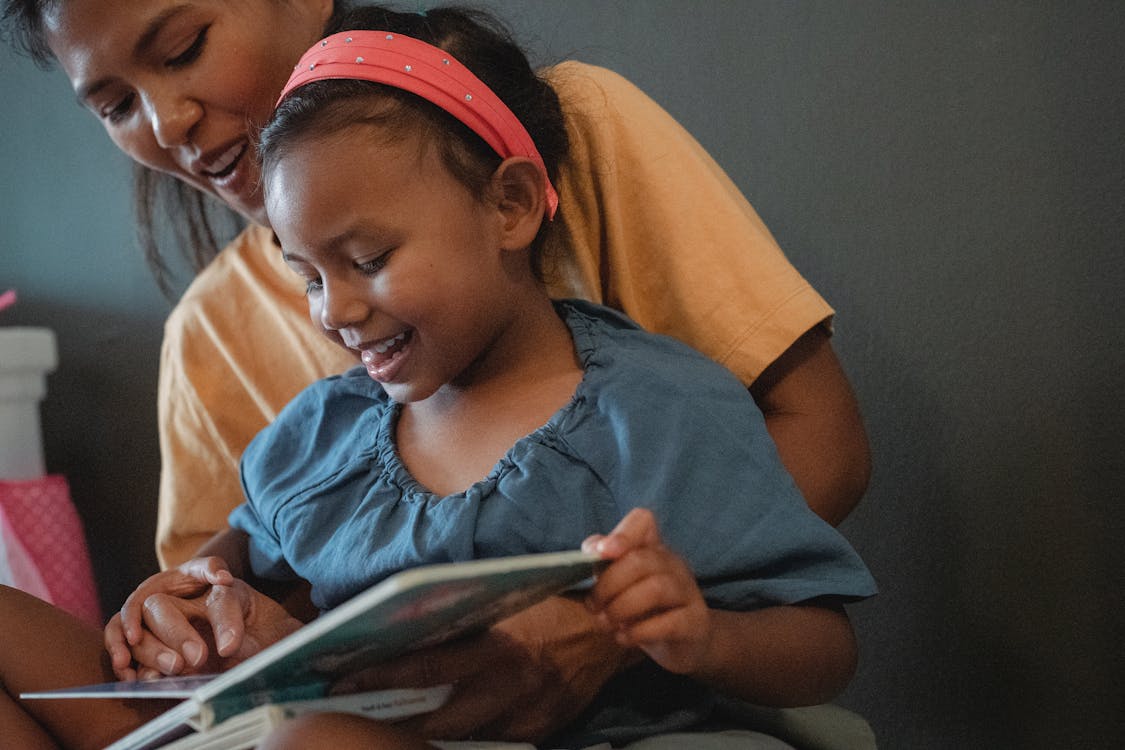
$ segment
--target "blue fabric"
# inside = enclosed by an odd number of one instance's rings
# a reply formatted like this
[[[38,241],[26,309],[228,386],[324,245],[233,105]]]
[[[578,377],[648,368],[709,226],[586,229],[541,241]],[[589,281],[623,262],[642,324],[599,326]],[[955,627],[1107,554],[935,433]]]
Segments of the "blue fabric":
[[[298,396],[248,447],[241,463],[246,502],[231,514],[230,523],[251,535],[251,561],[256,574],[271,578],[302,577],[311,583],[314,604],[331,609],[390,574],[415,565],[576,548],[588,534],[608,532],[634,506],[648,507],[657,515],[665,542],[689,561],[710,604],[721,608],[745,610],[826,597],[845,602],[875,594],[875,582],[848,543],[809,509],[781,463],[760,413],[744,387],[729,371],[677,341],[645,332],[616,312],[584,301],[556,303],[571,332],[585,374],[572,400],[539,429],[517,442],[487,477],[463,492],[440,498],[415,482],[395,453],[394,428],[399,409],[361,367],[314,384]],[[696,689],[696,705],[672,724],[689,726],[710,703]],[[646,723],[649,718],[626,709],[631,721]]]
[[[825,596],[857,598],[874,594],[874,584],[861,561],[840,535],[811,512],[782,466],[759,412],[744,388],[727,370],[674,340],[645,333],[613,310],[570,300],[558,306],[571,329],[585,373],[573,399],[538,430],[518,442],[485,479],[461,493],[439,498],[414,481],[395,453],[393,435],[399,409],[361,367],[314,384],[297,397],[246,449],[241,472],[247,501],[231,514],[231,524],[251,534],[254,572],[273,579],[300,576],[312,583],[314,603],[323,609],[337,605],[390,574],[420,564],[576,548],[588,534],[609,531],[629,509],[642,505],[655,511],[667,544],[689,559],[712,605],[743,610]]]

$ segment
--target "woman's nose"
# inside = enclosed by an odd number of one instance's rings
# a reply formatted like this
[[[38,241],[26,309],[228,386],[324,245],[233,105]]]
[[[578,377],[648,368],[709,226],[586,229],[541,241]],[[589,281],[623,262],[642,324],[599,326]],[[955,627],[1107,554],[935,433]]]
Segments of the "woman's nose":
[[[341,282],[333,283],[325,281],[321,299],[320,321],[323,327],[327,330],[337,331],[359,323],[366,319],[369,313],[369,308],[361,295],[349,285]]]
[[[148,98],[147,108],[155,139],[162,148],[172,148],[187,142],[192,131],[203,115],[202,106],[192,98],[171,95],[165,96],[159,95]]]

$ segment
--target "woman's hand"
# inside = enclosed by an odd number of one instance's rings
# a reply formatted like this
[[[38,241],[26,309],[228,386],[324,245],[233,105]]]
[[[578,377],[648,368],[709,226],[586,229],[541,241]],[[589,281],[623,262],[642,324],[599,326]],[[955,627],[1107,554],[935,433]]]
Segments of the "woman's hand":
[[[612,638],[597,627],[582,601],[558,595],[508,618],[481,635],[444,644],[359,672],[334,687],[334,693],[453,684],[455,688],[446,704],[439,710],[402,721],[400,725],[425,737],[452,739],[471,737],[536,742],[570,722],[588,705],[606,681],[624,665],[636,660],[637,654],[615,644]]]
[[[203,655],[190,647],[186,653],[168,647],[144,628],[144,619],[150,597],[163,597],[193,598],[205,593],[213,585],[230,585],[234,580],[223,558],[211,556],[192,559],[176,568],[154,574],[140,584],[108,622],[104,630],[104,641],[115,675],[122,680],[154,677],[160,674],[177,674],[187,667],[197,667],[203,663]],[[134,661],[141,663],[140,672],[132,666]],[[153,605],[161,604],[159,599],[153,599]]]
[[[230,574],[220,557],[194,559],[176,569],[154,575],[144,582],[105,627],[105,640],[115,674],[121,679],[147,678],[174,674],[221,671],[245,659],[300,627],[301,623],[292,617],[276,602]]]
[[[584,541],[583,548],[613,561],[600,575],[586,602],[600,626],[615,635],[619,645],[640,647],[655,662],[671,672],[690,674],[700,667],[708,651],[712,630],[712,616],[691,570],[682,558],[663,545],[655,518],[649,509],[637,508],[629,512],[608,536],[595,535]]]

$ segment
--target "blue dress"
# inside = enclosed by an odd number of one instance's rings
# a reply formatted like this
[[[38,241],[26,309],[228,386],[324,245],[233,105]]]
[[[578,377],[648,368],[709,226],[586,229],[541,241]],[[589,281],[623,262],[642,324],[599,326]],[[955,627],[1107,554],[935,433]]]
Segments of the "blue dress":
[[[689,561],[707,601],[714,607],[742,610],[821,599],[851,601],[875,594],[874,580],[850,545],[808,507],[780,461],[761,414],[743,386],[728,370],[673,339],[644,332],[618,312],[570,299],[555,305],[570,329],[585,374],[572,399],[543,426],[518,441],[484,479],[460,493],[438,497],[416,482],[396,455],[393,430],[400,409],[360,367],[309,386],[246,448],[241,470],[246,502],[230,514],[231,525],[250,533],[250,558],[255,573],[266,578],[309,580],[315,605],[330,609],[396,571],[423,564],[578,548],[588,534],[609,532],[633,506],[652,509],[665,542]],[[697,724],[707,707],[695,705],[669,726],[646,710],[639,721],[633,708],[612,705],[607,726],[605,705],[589,718],[578,745],[592,738],[622,739]],[[707,691],[688,689],[693,705]]]

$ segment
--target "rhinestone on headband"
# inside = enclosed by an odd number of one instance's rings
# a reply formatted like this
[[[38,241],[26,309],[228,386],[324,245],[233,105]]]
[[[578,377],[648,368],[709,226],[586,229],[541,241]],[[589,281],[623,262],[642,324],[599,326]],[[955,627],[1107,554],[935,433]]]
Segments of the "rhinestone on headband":
[[[502,158],[517,156],[528,158],[537,166],[544,180],[548,218],[553,220],[559,201],[557,192],[551,183],[542,157],[525,127],[498,96],[466,67],[441,49],[414,38],[381,31],[352,30],[328,37],[313,45],[302,57],[278,99],[278,104],[297,88],[315,81],[334,79],[368,80],[408,91],[436,105],[462,122],[485,141]],[[352,47],[346,55],[338,45],[339,39]]]

